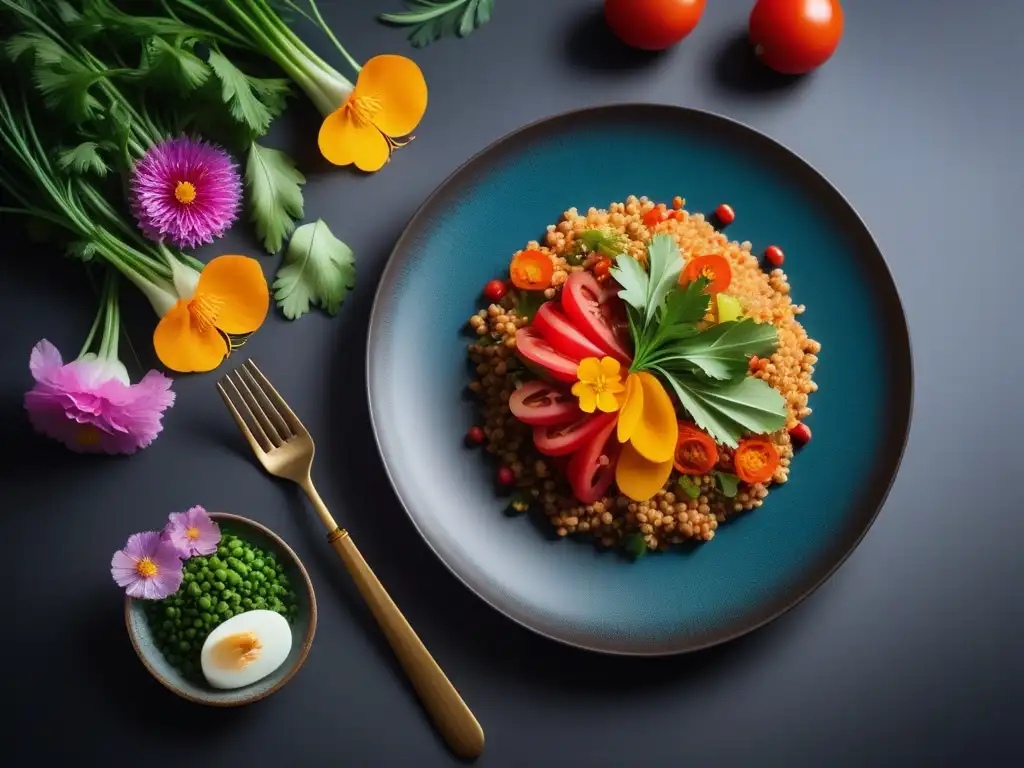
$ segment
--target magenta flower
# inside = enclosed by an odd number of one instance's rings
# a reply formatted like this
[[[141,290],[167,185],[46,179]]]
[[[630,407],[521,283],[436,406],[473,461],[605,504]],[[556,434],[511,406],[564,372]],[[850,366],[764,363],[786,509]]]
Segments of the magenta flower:
[[[125,367],[116,359],[105,359],[90,353],[65,365],[57,348],[44,338],[33,348],[28,365],[36,384],[24,397],[24,406],[36,430],[59,441],[72,450],[85,453],[130,454],[149,445],[162,430],[162,413],[174,403],[175,395],[170,389],[171,379],[156,371],[150,371],[139,383],[131,385]]]
[[[132,210],[141,229],[151,239],[160,243],[165,237],[178,248],[192,248],[220,237],[236,221],[242,198],[242,186],[236,167],[226,152],[214,145],[181,137],[154,145],[135,165],[131,178]]]
[[[209,516],[202,506],[195,506],[183,513],[170,513],[169,521],[163,532],[163,538],[173,544],[182,559],[197,555],[208,555],[216,552],[221,536],[219,527]]]
[[[128,596],[136,598],[158,600],[175,593],[181,585],[183,577],[182,563],[173,544],[163,539],[160,532],[141,532],[130,536],[124,549],[114,553],[111,562],[111,575],[118,585],[125,588]]]

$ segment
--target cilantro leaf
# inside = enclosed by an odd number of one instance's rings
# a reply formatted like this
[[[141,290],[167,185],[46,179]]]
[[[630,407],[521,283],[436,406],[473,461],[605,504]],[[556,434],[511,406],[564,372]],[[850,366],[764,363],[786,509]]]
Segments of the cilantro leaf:
[[[347,293],[354,285],[355,272],[353,252],[346,244],[335,238],[323,221],[319,219],[313,223],[306,224],[296,229],[289,243],[282,266],[278,271],[273,287],[275,299],[287,318],[295,319],[307,313],[311,304],[317,305],[332,315],[336,314]]]
[[[204,84],[210,76],[210,67],[193,53],[184,47],[186,43],[171,44],[162,38],[154,36],[145,41],[138,75],[141,79],[163,87],[176,89],[183,94],[187,94]]]
[[[674,390],[683,407],[700,427],[707,432],[718,442],[736,448],[740,439],[745,433],[764,434],[776,431],[785,425],[786,418],[785,401],[781,394],[761,379],[746,376],[737,383],[720,386],[713,385],[691,376],[677,376],[658,366],[652,366]]]
[[[734,498],[738,492],[739,478],[734,474],[722,472],[716,472],[715,476],[717,484],[723,495],[727,498]]]
[[[581,253],[585,252],[590,253],[597,252],[614,259],[625,251],[625,239],[620,233],[613,231],[607,231],[600,229],[582,231],[574,238],[574,251]]]
[[[634,558],[638,559],[644,556],[648,550],[648,545],[643,535],[638,532],[634,532],[627,535],[623,538],[623,549]]]
[[[68,55],[64,48],[52,38],[41,33],[33,32],[25,32],[9,37],[4,46],[5,52],[12,61],[17,61],[27,53],[31,52],[35,64],[42,66],[60,64]]]
[[[626,303],[642,313],[645,311],[649,287],[649,277],[640,264],[633,258],[627,254],[620,254],[615,261],[615,265],[610,269],[610,274],[622,288],[617,295]]]
[[[273,118],[269,109],[257,97],[249,77],[235,66],[229,59],[215,50],[210,50],[208,60],[209,65],[222,85],[221,97],[228,106],[233,118],[249,128],[255,136],[265,135]]]
[[[698,499],[701,491],[700,485],[689,475],[682,475],[677,484],[681,491],[690,499]]]
[[[266,78],[248,77],[249,84],[255,92],[272,117],[276,117],[282,113],[285,107],[287,97],[290,93],[290,81],[282,78]]]
[[[280,250],[284,240],[295,228],[295,221],[303,216],[304,209],[301,185],[305,183],[305,177],[296,169],[294,161],[282,151],[264,147],[254,142],[250,146],[245,173],[245,179],[249,194],[250,215],[255,224],[257,235],[262,241],[267,251],[273,254]]]
[[[684,264],[677,244],[669,235],[654,235],[648,248],[649,280],[645,316],[645,324],[650,324],[665,298],[674,287],[678,285],[678,276]]]
[[[744,320],[715,324],[701,333],[682,339],[658,352],[653,361],[672,371],[683,369],[697,370],[709,377],[721,381],[730,381],[745,376],[751,355],[769,356],[777,346],[777,330],[770,324]]]
[[[93,173],[100,177],[105,177],[109,170],[108,166],[98,152],[98,146],[96,142],[86,141],[73,148],[61,151],[57,158],[57,164],[61,169],[77,174]]]
[[[90,89],[97,83],[107,78],[110,73],[104,70],[95,71],[87,69],[74,60],[68,59],[54,67],[37,67],[32,74],[35,84],[42,95],[47,108],[60,113],[71,123],[80,123],[93,118],[103,105],[91,94]]]
[[[379,19],[383,22],[399,26],[411,26],[409,39],[415,47],[423,47],[445,36],[455,36],[464,37],[490,20],[493,8],[494,0],[407,0],[408,10],[402,12],[380,14]]]

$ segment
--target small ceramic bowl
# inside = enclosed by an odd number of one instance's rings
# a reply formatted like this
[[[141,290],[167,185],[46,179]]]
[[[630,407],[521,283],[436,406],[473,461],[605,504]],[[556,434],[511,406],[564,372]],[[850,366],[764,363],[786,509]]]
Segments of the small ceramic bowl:
[[[125,616],[128,632],[134,649],[149,672],[165,687],[187,700],[205,705],[227,707],[248,704],[264,698],[278,690],[289,681],[304,663],[312,643],[317,623],[317,611],[314,590],[307,572],[297,555],[280,537],[264,526],[248,518],[226,513],[211,513],[210,517],[217,521],[222,529],[235,534],[265,551],[274,553],[278,563],[284,564],[285,572],[295,592],[299,608],[298,616],[292,624],[293,643],[289,656],[273,673],[248,686],[230,690],[222,690],[188,680],[166,660],[156,644],[144,610],[144,601],[126,597]]]

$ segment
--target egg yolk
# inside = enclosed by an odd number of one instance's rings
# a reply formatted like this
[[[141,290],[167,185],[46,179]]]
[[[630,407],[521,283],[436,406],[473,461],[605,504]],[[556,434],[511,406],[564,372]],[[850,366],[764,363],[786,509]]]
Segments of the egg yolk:
[[[232,669],[243,669],[259,657],[262,646],[256,634],[250,631],[232,634],[225,637],[214,646],[211,651],[211,660],[216,666]]]

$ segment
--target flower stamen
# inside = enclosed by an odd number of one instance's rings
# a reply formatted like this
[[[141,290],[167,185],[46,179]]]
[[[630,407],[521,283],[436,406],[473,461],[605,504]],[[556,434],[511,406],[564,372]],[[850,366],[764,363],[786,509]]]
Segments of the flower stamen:
[[[223,300],[204,294],[198,294],[187,304],[193,322],[199,332],[204,333],[211,327],[215,327],[220,310],[223,304]]]
[[[136,571],[142,578],[147,579],[152,578],[158,574],[158,567],[150,558],[146,557],[139,560],[136,565]]]
[[[186,205],[190,204],[195,200],[197,193],[195,186],[190,181],[179,181],[175,186],[174,195],[177,201]]]
[[[78,429],[76,435],[76,441],[79,445],[91,447],[96,445],[100,442],[101,431],[91,424],[83,424]]]
[[[348,105],[354,121],[358,125],[362,127],[373,124],[375,115],[381,111],[382,105],[380,101],[374,97],[370,96],[359,96],[350,99]]]
[[[199,529],[193,526],[186,529],[186,537],[190,540],[195,540],[199,538],[200,534]]]

